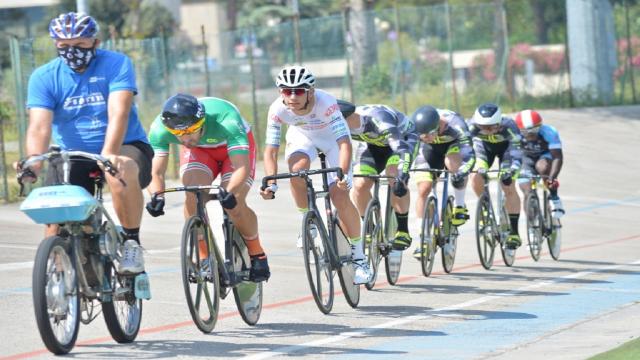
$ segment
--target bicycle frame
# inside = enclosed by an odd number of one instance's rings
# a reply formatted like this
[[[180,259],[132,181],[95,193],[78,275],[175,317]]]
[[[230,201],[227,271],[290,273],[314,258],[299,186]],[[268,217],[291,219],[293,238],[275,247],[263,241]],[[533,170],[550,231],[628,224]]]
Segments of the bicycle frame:
[[[383,224],[385,241],[388,236],[390,236],[388,232],[388,216],[396,216],[392,213],[393,208],[391,204],[391,192],[389,180],[394,179],[393,176],[373,174],[368,174],[366,175],[354,175],[354,178],[357,177],[370,179],[374,184],[372,193],[372,197],[369,202],[370,203],[374,201],[380,204],[379,192],[381,186],[387,186],[388,190],[386,195],[385,212],[384,220]],[[386,251],[382,256],[387,256],[390,249],[383,249]]]
[[[325,228],[329,236],[329,240],[327,245],[331,266],[334,269],[340,268],[341,264],[336,246],[337,238],[336,230],[334,224],[337,226],[337,218],[332,208],[331,204],[328,179],[328,173],[335,172],[338,174],[338,179],[343,177],[342,169],[338,167],[332,168],[324,168],[325,164],[324,156],[320,156],[323,169],[311,170],[303,170],[296,172],[278,174],[264,177],[262,180],[262,189],[267,188],[267,181],[271,180],[286,179],[296,177],[300,177],[304,179],[306,187],[309,211],[314,212]],[[321,191],[316,191],[310,176],[320,174],[322,174],[323,186]],[[320,198],[324,199],[325,206],[327,217],[326,224],[322,218],[316,202]]]

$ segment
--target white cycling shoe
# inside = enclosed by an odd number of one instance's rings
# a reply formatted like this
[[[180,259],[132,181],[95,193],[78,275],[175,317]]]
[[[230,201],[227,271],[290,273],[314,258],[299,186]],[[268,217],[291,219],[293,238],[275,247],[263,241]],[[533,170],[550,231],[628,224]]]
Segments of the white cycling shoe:
[[[372,274],[368,262],[364,259],[359,259],[357,260],[353,260],[354,278],[353,283],[356,285],[365,284],[369,282],[371,278]]]
[[[144,272],[144,260],[142,251],[142,247],[134,240],[128,239],[130,240],[126,240],[123,246],[123,255],[119,262],[118,269],[118,273],[123,274],[136,274]]]

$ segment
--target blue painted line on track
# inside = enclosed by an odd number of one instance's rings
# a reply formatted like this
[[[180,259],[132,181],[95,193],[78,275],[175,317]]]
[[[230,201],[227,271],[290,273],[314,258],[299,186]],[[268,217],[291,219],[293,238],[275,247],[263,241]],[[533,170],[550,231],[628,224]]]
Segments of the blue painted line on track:
[[[408,336],[393,339],[382,344],[368,349],[367,358],[379,357],[376,353],[382,354],[395,353],[405,358],[428,359],[471,359],[497,350],[510,348],[515,345],[533,340],[545,334],[630,303],[640,300],[640,292],[627,290],[640,288],[640,272],[626,271],[625,275],[615,275],[606,279],[605,283],[600,282],[558,292],[551,290],[548,295],[541,294],[541,298],[515,307],[494,311],[463,309],[450,312],[447,314],[457,314],[463,321],[448,324],[440,328],[429,328],[430,332],[444,333],[444,336],[425,336],[423,331],[416,331],[416,336]],[[508,301],[508,297],[500,297],[497,301]],[[544,287],[536,290],[543,293]]]

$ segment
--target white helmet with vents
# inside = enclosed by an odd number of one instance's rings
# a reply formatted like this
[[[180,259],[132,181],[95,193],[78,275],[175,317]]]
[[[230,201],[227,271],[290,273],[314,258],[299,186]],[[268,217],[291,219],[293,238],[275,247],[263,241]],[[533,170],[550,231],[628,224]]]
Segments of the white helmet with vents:
[[[287,66],[282,69],[279,73],[276,79],[276,83],[277,87],[298,88],[310,88],[314,87],[315,82],[315,78],[311,72],[305,67],[295,65],[297,66]]]

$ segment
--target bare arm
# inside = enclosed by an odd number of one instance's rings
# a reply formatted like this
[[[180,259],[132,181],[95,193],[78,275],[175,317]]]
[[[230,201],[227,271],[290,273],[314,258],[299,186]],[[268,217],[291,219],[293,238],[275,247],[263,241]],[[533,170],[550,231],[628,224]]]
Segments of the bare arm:
[[[108,125],[104,145],[102,151],[102,155],[118,155],[120,152],[128,126],[128,121],[129,115],[133,102],[134,95],[132,91],[126,90],[121,90],[119,91],[115,91],[109,94],[108,103]]]
[[[231,161],[234,170],[232,174],[226,189],[229,192],[234,193],[234,195],[239,196],[238,192],[248,178],[250,174],[250,163],[248,154],[240,154],[236,155],[232,155],[229,157]]]
[[[169,158],[168,156],[154,156],[152,162],[152,169],[151,171],[152,175],[152,179],[147,189],[150,194],[154,194],[156,192],[161,191],[165,189],[165,174],[168,166]]]
[[[550,174],[549,174],[551,179],[556,179],[558,176],[562,167],[563,163],[563,154],[562,149],[550,149],[550,152],[552,156]]]
[[[265,175],[273,175],[277,173],[277,160],[279,147],[274,146],[270,145],[266,145],[264,152],[264,165]]]
[[[342,170],[344,174],[348,174],[351,167],[352,153],[352,147],[350,139],[351,138],[345,137],[337,141],[339,149],[339,165]]]
[[[42,108],[31,108],[29,111],[29,124],[26,136],[26,155],[32,155],[41,154],[46,152],[51,139],[53,115],[53,111]],[[39,164],[33,167],[33,169],[37,175],[40,170],[42,164]]]

